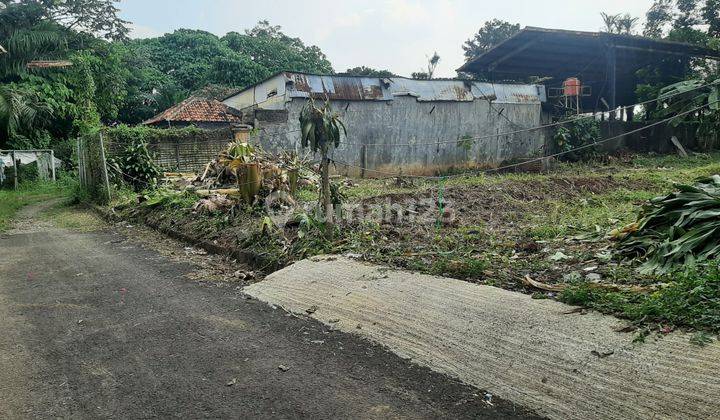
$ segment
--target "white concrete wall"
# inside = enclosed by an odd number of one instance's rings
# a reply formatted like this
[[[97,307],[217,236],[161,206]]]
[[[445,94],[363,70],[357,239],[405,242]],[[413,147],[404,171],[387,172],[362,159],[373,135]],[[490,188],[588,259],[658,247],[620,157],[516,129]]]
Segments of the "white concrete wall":
[[[486,136],[540,125],[542,117],[541,105],[533,103],[503,104],[491,104],[483,99],[470,102],[419,102],[411,96],[400,96],[391,101],[335,101],[332,106],[340,115],[348,130],[348,136],[333,154],[335,160],[384,172],[411,174],[432,174],[460,168],[496,166],[505,161],[542,155],[545,142],[545,131],[541,130],[509,136],[494,136],[473,141],[469,151],[458,144],[458,140],[464,136]],[[258,128],[262,129],[254,141],[258,142],[268,151],[295,149],[300,153],[299,113],[307,101],[303,99],[295,99],[287,103],[288,119],[286,123],[259,124]],[[360,173],[358,169],[337,167],[339,171],[355,174]],[[367,170],[367,176],[383,176]],[[409,146],[398,146],[407,143],[416,144]]]
[[[223,103],[229,106],[239,110],[257,105],[258,108],[265,109],[284,109],[286,100],[286,82],[284,74],[280,74],[225,100]]]

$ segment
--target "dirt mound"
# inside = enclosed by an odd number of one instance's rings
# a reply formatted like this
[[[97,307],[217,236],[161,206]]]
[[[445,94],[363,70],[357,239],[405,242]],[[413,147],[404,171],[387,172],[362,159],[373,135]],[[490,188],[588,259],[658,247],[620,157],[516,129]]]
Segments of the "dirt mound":
[[[362,201],[363,206],[382,205],[398,205],[402,207],[423,210],[429,205],[435,205],[439,211],[441,195],[443,207],[454,213],[454,217],[458,225],[474,225],[480,222],[494,228],[502,229],[522,215],[529,204],[561,198],[565,199],[603,193],[615,189],[625,187],[638,187],[637,183],[628,179],[609,176],[600,177],[548,177],[543,179],[521,180],[508,180],[496,183],[447,187],[441,194],[439,187],[419,192],[389,194],[370,198]]]

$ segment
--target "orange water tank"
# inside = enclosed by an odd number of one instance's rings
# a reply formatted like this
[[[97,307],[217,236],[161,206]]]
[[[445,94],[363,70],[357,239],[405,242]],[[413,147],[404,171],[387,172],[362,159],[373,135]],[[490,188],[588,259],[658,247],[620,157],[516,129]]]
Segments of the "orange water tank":
[[[581,83],[579,79],[572,77],[574,78],[569,78],[563,82],[563,90],[565,96],[580,96],[581,92]]]

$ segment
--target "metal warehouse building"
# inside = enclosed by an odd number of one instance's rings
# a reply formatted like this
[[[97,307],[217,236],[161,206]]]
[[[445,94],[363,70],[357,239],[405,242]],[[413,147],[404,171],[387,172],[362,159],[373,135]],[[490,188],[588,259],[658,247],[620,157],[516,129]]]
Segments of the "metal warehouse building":
[[[295,150],[301,153],[299,114],[310,98],[322,101],[329,98],[335,111],[339,113],[348,130],[347,136],[332,157],[339,171],[356,175],[377,176],[383,173],[430,174],[455,168],[493,166],[505,161],[541,156],[545,145],[545,131],[539,130],[513,135],[496,135],[540,125],[547,121],[541,106],[546,100],[545,87],[541,85],[513,84],[497,84],[460,80],[417,80],[398,77],[382,78],[318,75],[289,72],[281,72],[224,100],[224,104],[241,111],[244,122],[252,124],[258,131],[257,141],[268,151]]]

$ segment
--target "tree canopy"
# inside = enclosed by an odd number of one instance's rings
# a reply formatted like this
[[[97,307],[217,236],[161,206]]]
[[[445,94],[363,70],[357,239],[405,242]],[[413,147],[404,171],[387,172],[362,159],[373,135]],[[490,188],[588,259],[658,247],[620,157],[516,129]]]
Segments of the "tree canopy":
[[[117,40],[126,39],[129,32],[127,25],[129,22],[123,20],[118,16],[119,10],[115,6],[116,0],[0,0],[1,4],[7,9],[21,11],[28,17],[32,17],[31,24],[37,24],[41,22],[50,22],[67,30],[99,36],[106,39]]]
[[[272,26],[266,21],[261,21],[253,28],[242,33],[231,32],[222,37],[201,30],[180,29],[160,37],[134,40],[125,45],[127,60],[132,60],[132,74],[128,81],[128,100],[120,118],[123,122],[132,123],[140,122],[207,85],[216,85],[234,88],[242,88],[260,81],[282,70],[327,74],[333,72],[332,66],[320,49],[315,46],[306,46],[301,40],[284,34],[279,26]]]
[[[333,73],[332,66],[320,49],[283,33],[282,28],[263,21],[242,33],[232,32],[220,37],[208,32],[190,29],[180,29],[160,37],[128,40],[128,22],[120,19],[114,0],[0,0],[0,147],[47,147],[53,140],[61,142],[74,136],[84,125],[96,123],[138,123],[194,94],[218,98],[224,93],[253,84],[281,70],[321,73]],[[68,60],[73,65],[50,69],[32,69],[27,65],[34,60]]]
[[[464,43],[463,48],[466,61],[469,61],[473,59],[514,35],[521,29],[519,24],[514,24],[497,19],[489,21],[485,22],[484,26],[471,38]]]
[[[353,76],[358,76],[377,77],[381,78],[388,77],[396,77],[397,75],[388,70],[383,70],[375,69],[368,67],[364,66],[361,66],[348,69],[344,72],[338,74],[340,75]]]

